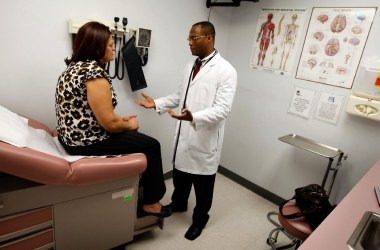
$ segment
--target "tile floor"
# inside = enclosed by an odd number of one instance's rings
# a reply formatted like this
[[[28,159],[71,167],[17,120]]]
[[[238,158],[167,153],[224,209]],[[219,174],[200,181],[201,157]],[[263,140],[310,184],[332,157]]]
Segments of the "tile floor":
[[[213,205],[210,212],[210,219],[202,233],[196,240],[190,241],[184,238],[184,235],[191,223],[192,210],[195,204],[195,198],[192,190],[189,202],[189,210],[184,213],[175,213],[170,217],[165,219],[163,230],[157,228],[151,231],[139,235],[130,243],[126,245],[125,250],[142,250],[153,249],[158,250],[162,249],[169,250],[203,249],[212,250],[235,249],[268,250],[272,248],[265,243],[269,233],[274,227],[267,219],[266,216],[269,211],[277,210],[278,206],[263,198],[251,191],[220,174],[217,174],[214,195]],[[166,204],[170,203],[170,198],[173,188],[172,179],[166,180],[167,191],[162,203]]]

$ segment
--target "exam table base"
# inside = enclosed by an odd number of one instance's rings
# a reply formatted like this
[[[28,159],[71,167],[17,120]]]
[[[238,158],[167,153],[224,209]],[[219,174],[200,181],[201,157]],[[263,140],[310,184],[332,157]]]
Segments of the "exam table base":
[[[65,186],[43,185],[13,176],[0,176],[0,249],[65,249],[109,249],[132,241],[135,235],[151,230],[156,227],[163,228],[163,220],[152,216],[136,219],[136,212],[139,175],[137,175],[113,181],[98,184],[82,186]]]

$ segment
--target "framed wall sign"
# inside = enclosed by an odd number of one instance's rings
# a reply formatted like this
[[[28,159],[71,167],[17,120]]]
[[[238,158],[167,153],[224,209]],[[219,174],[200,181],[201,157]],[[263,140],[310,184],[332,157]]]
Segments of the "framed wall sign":
[[[335,124],[337,124],[342,108],[344,101],[345,97],[344,96],[326,92],[321,92],[319,98],[319,102],[318,102],[315,114],[315,118],[323,121]]]
[[[308,119],[309,118],[311,109],[315,95],[316,92],[314,90],[306,89],[299,87],[295,87],[294,95],[293,96],[288,112]]]

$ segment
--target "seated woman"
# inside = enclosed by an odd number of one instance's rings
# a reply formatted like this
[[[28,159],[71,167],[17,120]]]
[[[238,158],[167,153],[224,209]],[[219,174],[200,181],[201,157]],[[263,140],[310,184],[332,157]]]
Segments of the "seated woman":
[[[160,202],[166,191],[163,174],[160,143],[155,139],[137,131],[139,127],[137,116],[133,115],[126,117],[119,116],[114,110],[117,104],[117,97],[112,85],[111,79],[105,69],[106,64],[114,59],[115,46],[114,46],[111,33],[108,27],[98,22],[89,22],[82,26],[77,33],[71,58],[65,59],[67,67],[58,80],[55,96],[55,103],[58,137],[60,142],[69,154],[76,155],[115,155],[135,153],[144,153],[147,158],[147,169],[142,175],[140,183],[143,189],[143,199],[138,210],[138,217],[149,215],[164,217],[170,216],[172,212],[169,206],[163,206]]]

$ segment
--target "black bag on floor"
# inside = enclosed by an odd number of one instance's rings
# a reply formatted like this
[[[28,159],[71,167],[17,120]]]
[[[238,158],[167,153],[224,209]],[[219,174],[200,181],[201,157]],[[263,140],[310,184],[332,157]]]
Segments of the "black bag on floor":
[[[320,185],[316,184],[311,184],[306,186],[295,189],[295,194],[292,199],[286,200],[281,204],[279,209],[282,216],[288,219],[293,219],[298,218],[304,216],[313,229],[316,229],[319,225],[330,213],[334,209],[335,205],[330,205],[329,198],[326,192]],[[286,203],[294,198],[297,205],[301,211],[297,213],[285,215],[282,211],[283,207]]]

